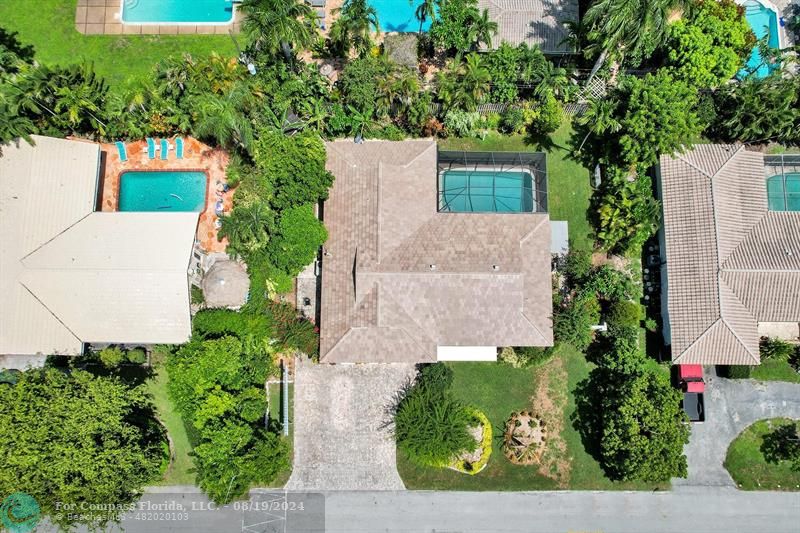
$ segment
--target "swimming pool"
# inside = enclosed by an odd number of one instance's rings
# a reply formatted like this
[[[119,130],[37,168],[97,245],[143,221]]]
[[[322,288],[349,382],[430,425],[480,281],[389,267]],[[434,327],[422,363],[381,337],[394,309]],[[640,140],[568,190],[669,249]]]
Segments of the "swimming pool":
[[[418,32],[420,29],[420,24],[415,15],[417,7],[421,4],[421,0],[413,0],[413,3],[406,0],[369,0],[370,5],[375,8],[377,13],[381,31],[388,32]],[[432,20],[429,17],[422,26],[422,31],[425,32],[430,28]]]
[[[121,18],[123,23],[134,24],[225,24],[233,22],[233,3],[229,0],[122,0],[122,11]]]
[[[127,171],[120,176],[119,199],[118,211],[192,211],[199,212],[205,209],[206,199],[207,177],[204,172],[194,171]]]
[[[451,212],[503,212],[507,213],[524,212],[532,212],[534,207],[532,190],[533,180],[530,172],[481,170],[470,171],[464,170],[445,170],[440,177],[440,211]]]
[[[768,205],[769,209],[773,211],[787,211],[800,212],[800,173],[788,173],[784,175],[778,175],[768,178],[767,183]]]
[[[760,0],[747,0],[741,4],[745,9],[745,17],[758,40],[766,36],[770,48],[780,48],[780,38],[777,13],[775,9],[769,7]],[[777,67],[764,62],[757,45],[752,50],[745,69],[738,74],[740,78],[751,72],[758,78],[766,77]]]

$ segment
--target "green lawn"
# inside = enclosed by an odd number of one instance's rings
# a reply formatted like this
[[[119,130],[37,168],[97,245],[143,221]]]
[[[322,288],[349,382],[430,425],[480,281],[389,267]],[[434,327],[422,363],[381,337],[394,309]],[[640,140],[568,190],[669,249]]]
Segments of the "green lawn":
[[[173,54],[189,53],[198,57],[208,55],[214,50],[223,55],[233,56],[237,53],[230,36],[194,35],[168,36],[151,35],[131,36],[86,36],[77,32],[74,24],[77,0],[38,0],[31,2],[4,0],[0,2],[0,26],[19,32],[21,41],[35,46],[37,60],[42,63],[66,65],[84,60],[94,63],[97,71],[107,79],[112,87],[125,87],[148,77],[154,65],[163,58]]]
[[[751,370],[751,378],[764,381],[783,381],[795,383],[800,383],[800,373],[796,372],[789,364],[787,360],[778,358],[779,359],[769,359],[762,361],[760,365],[753,366]]]
[[[759,421],[744,430],[730,445],[724,465],[741,490],[771,490],[794,491],[800,490],[800,472],[792,470],[788,461],[782,461],[776,464],[767,463],[760,449],[764,435],[773,430],[781,424],[790,420],[779,418]]]
[[[545,151],[547,155],[548,187],[548,200],[551,220],[566,220],[569,224],[569,234],[572,246],[579,249],[591,250],[593,246],[592,230],[586,216],[592,191],[590,185],[590,175],[588,170],[569,157],[569,140],[573,130],[570,121],[565,121],[559,129],[551,137],[552,143],[540,144],[525,135],[508,136],[497,133],[488,133],[484,139],[474,138],[447,138],[439,141],[440,148],[444,150],[528,151]]]
[[[447,469],[420,467],[410,463],[399,451],[397,462],[399,472],[408,489],[481,490],[505,490],[509,491],[558,489],[563,488],[594,490],[648,490],[668,488],[668,484],[622,483],[614,482],[605,477],[597,461],[586,452],[577,431],[572,426],[570,419],[575,408],[573,393],[576,384],[587,376],[591,368],[582,354],[567,346],[561,346],[553,361],[542,367],[530,369],[514,369],[506,365],[495,363],[451,363],[454,373],[453,393],[466,403],[476,406],[487,415],[492,424],[494,433],[493,452],[487,467],[477,475],[470,476]],[[550,450],[544,455],[547,466],[542,473],[538,466],[518,466],[509,462],[501,453],[502,435],[505,422],[512,411],[531,409],[544,415],[548,412],[559,420],[550,420],[547,427],[551,429],[561,425],[561,441],[566,447],[559,450],[555,445],[559,440],[550,435]],[[543,406],[541,395],[536,392],[542,380],[547,378],[550,404]]]
[[[158,418],[167,429],[172,445],[173,459],[163,478],[158,484],[163,485],[193,485],[195,481],[194,466],[189,453],[192,448],[188,432],[181,416],[170,400],[167,393],[167,373],[164,365],[160,365],[155,368],[156,374],[146,382],[147,389],[153,396]]]

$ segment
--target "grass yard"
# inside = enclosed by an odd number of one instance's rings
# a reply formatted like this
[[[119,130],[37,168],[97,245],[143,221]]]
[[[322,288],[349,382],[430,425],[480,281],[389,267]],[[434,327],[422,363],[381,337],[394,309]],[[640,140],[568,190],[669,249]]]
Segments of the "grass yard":
[[[561,346],[553,360],[542,366],[529,369],[515,369],[499,363],[451,363],[454,373],[453,393],[463,401],[477,407],[487,415],[492,424],[494,434],[493,451],[487,467],[477,475],[470,476],[447,469],[419,467],[411,463],[399,452],[397,462],[399,472],[408,489],[483,490],[504,490],[511,491],[565,489],[608,490],[648,490],[669,488],[667,484],[623,483],[613,482],[606,478],[598,463],[585,451],[578,432],[573,428],[570,419],[575,407],[573,393],[576,384],[587,376],[591,368],[582,354],[566,346]],[[506,420],[512,412],[531,409],[547,421],[549,443],[540,466],[520,466],[510,463],[502,454],[502,437]]]
[[[778,426],[791,420],[778,418],[759,421],[744,430],[730,445],[724,465],[740,489],[747,490],[770,490],[793,491],[800,490],[800,472],[792,470],[788,461],[782,461],[776,464],[767,463],[760,449],[763,442],[763,437]]]
[[[280,423],[282,420],[282,388],[280,383],[270,383],[268,385],[268,399],[269,397],[268,414],[271,423],[276,422]],[[293,451],[293,433],[294,411],[294,384],[290,382],[288,387],[289,399],[288,407],[289,413],[289,431],[288,440],[291,448]],[[271,484],[272,487],[283,487],[288,480],[291,474],[291,467],[288,470],[281,472]]]
[[[761,365],[753,366],[751,370],[751,378],[764,381],[783,381],[795,383],[800,383],[800,373],[796,372],[789,364],[786,358],[772,358],[761,361]]]
[[[147,389],[153,396],[158,418],[167,429],[172,445],[173,458],[171,463],[159,485],[193,485],[195,481],[194,467],[192,459],[189,455],[192,447],[187,429],[181,416],[170,400],[167,393],[167,375],[166,368],[162,365],[158,365],[155,369],[155,375],[146,382]]]
[[[77,32],[74,24],[77,0],[40,0],[25,3],[5,0],[0,3],[0,26],[19,33],[19,37],[24,43],[34,45],[37,59],[40,63],[66,65],[84,61],[94,63],[97,72],[103,76],[113,88],[125,88],[137,81],[148,78],[155,64],[165,57],[175,54],[189,53],[198,57],[207,55],[214,51],[227,56],[237,55],[234,45],[229,35],[131,35],[87,36]]]
[[[528,151],[545,151],[547,155],[548,187],[548,201],[551,220],[566,220],[569,224],[569,233],[572,248],[591,250],[593,246],[592,230],[586,216],[592,191],[589,171],[580,164],[570,158],[569,141],[573,130],[570,122],[566,119],[561,127],[550,137],[552,142],[538,143],[528,136],[520,135],[511,136],[494,133],[487,134],[484,139],[474,138],[447,138],[439,141],[439,147],[444,150]]]

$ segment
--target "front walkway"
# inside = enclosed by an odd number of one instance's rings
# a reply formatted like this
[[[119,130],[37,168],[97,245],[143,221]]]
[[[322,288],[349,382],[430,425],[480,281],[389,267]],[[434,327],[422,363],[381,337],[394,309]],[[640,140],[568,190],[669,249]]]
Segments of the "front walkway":
[[[294,465],[292,475],[285,488],[292,490],[403,490],[404,485],[396,469],[395,443],[388,422],[392,420],[389,412],[398,392],[414,377],[415,369],[413,364],[314,364],[306,360],[298,360],[295,372],[294,395]]]
[[[763,382],[752,380],[731,380],[711,376],[707,380],[705,404],[706,410],[706,421],[701,424],[693,424],[690,441],[685,450],[688,461],[688,479],[673,479],[673,487],[700,486],[714,486],[735,487],[734,482],[723,465],[730,443],[747,427],[756,421],[767,418],[784,417],[800,419],[800,384],[780,382]]]

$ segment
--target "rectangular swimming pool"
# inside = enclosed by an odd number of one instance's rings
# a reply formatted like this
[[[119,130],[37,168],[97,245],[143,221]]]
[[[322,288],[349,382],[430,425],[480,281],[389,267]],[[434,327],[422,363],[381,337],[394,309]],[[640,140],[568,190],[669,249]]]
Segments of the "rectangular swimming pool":
[[[420,31],[420,24],[415,15],[417,8],[422,2],[422,0],[413,0],[413,3],[408,0],[369,0],[369,4],[377,11],[378,19],[382,31],[387,32],[415,33]],[[426,33],[431,25],[432,21],[429,17],[422,26],[421,30]]]
[[[506,213],[533,212],[534,208],[533,193],[533,180],[530,173],[521,171],[465,170],[446,170],[440,176],[440,211],[447,212],[502,212]]]
[[[226,24],[233,22],[233,3],[229,0],[122,0],[122,22],[129,24]]]
[[[206,199],[207,177],[205,172],[195,171],[127,171],[120,176],[119,197],[118,211],[178,211],[199,212],[205,209]]]

